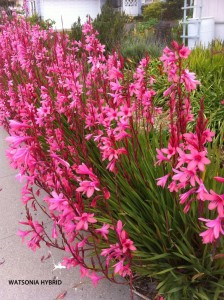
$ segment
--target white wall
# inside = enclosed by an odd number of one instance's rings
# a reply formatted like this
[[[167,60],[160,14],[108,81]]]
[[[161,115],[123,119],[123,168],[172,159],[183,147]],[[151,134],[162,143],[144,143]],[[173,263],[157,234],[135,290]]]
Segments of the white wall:
[[[194,4],[198,7],[194,10],[193,16],[194,18],[198,18],[200,14],[200,10],[199,5],[203,6],[202,7],[201,12],[201,30],[199,30],[204,32],[204,38],[200,32],[200,41],[203,44],[204,39],[209,41],[210,42],[215,39],[220,39],[224,41],[224,0],[194,0]],[[207,28],[203,24],[206,23],[209,18],[211,22],[213,18],[214,27],[213,29],[212,26],[211,26]],[[213,32],[213,38],[211,35],[212,30]],[[204,20],[205,22],[203,23]]]
[[[216,22],[215,25],[215,37],[216,39],[223,40],[224,42],[224,21],[222,22]]]
[[[224,0],[195,0],[194,3],[196,5],[202,4],[202,14],[201,16],[206,18],[209,17],[213,17],[215,18],[215,22],[218,21],[224,21]],[[194,12],[194,18],[199,16],[199,9],[195,9]]]
[[[127,14],[131,16],[136,16],[141,14],[141,7],[142,1],[140,0],[123,0],[123,11]]]
[[[83,24],[86,20],[86,16],[89,15],[94,19],[100,11],[100,0],[40,0],[40,15],[45,19],[52,19],[57,23],[53,26],[57,29],[70,29],[72,24],[78,20],[79,15]],[[63,22],[63,28],[62,25],[62,20]]]

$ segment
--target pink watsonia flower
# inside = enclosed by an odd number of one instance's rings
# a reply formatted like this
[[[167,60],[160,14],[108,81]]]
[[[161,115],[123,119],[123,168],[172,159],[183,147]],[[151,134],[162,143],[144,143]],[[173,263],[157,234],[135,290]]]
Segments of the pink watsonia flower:
[[[183,204],[188,200],[190,196],[196,192],[196,188],[193,188],[188,191],[180,195],[180,203]]]
[[[116,229],[117,234],[120,236],[123,228],[123,225],[121,220],[118,220],[117,224]]]
[[[186,157],[189,161],[187,168],[189,170],[194,170],[196,168],[203,172],[205,169],[205,165],[210,164],[210,160],[206,157],[207,153],[206,151],[202,151],[200,152],[195,149],[191,149],[191,153],[190,154],[186,154]]]
[[[91,168],[89,168],[83,163],[77,167],[76,172],[78,174],[80,174],[92,176],[94,175]]]
[[[17,130],[18,130],[26,128],[29,128],[32,127],[24,123],[14,120],[9,120],[10,129]]]
[[[130,265],[129,264],[125,265],[124,264],[124,260],[125,259],[121,260],[117,263],[114,266],[113,264],[114,270],[115,275],[116,273],[123,277],[127,276],[128,275],[130,276],[132,273],[130,267]]]
[[[101,235],[105,240],[109,240],[108,239],[109,230],[107,230],[111,227],[109,226],[111,225],[104,223],[102,227],[95,230],[97,233],[101,234]]]
[[[176,148],[170,145],[170,142],[168,145],[168,148],[162,148],[161,151],[166,154],[167,154],[167,158],[169,159],[176,154]]]
[[[65,268],[70,269],[71,267],[75,267],[79,265],[79,262],[73,257],[70,258],[66,257],[64,258],[63,259],[61,265],[67,267]]]
[[[90,274],[88,269],[83,266],[80,264],[80,272],[81,278],[85,277],[89,277]]]
[[[122,249],[123,253],[126,253],[128,251],[136,251],[136,247],[134,246],[134,242],[131,240],[126,238],[126,239],[122,241]]]
[[[213,137],[215,136],[215,132],[213,132],[208,128],[203,132],[202,137],[203,139],[203,143],[210,142],[211,142]]]
[[[127,231],[123,230],[123,225],[121,220],[118,220],[117,224],[116,231],[119,237],[122,247],[122,252],[125,253],[129,250],[130,251],[136,251],[136,247],[134,245],[133,241],[131,241],[128,237]]]
[[[32,230],[26,231],[18,230],[17,235],[18,235],[22,238],[22,242],[24,242],[24,238],[29,234],[33,231]]]
[[[170,175],[171,174],[168,174],[164,176],[156,179],[157,181],[157,186],[162,186],[160,187],[164,188]]]
[[[122,91],[122,87],[119,81],[117,79],[116,82],[110,82],[110,86],[112,91],[115,91],[119,93]]]
[[[183,58],[187,59],[189,55],[191,52],[191,51],[188,47],[182,46],[180,50],[179,51],[179,55],[182,59]]]
[[[163,153],[160,149],[156,149],[157,153],[157,157],[156,155],[158,162],[157,160],[157,164],[159,164],[159,165],[164,161],[169,161],[169,160],[166,156],[165,157]]]
[[[176,173],[172,178],[173,180],[178,181],[182,183],[187,183],[189,180],[189,184],[190,182],[191,186],[195,186],[196,182],[199,183],[200,181],[195,170],[188,170],[187,168],[181,167],[180,170],[174,169],[172,170]]]
[[[56,224],[58,223],[54,222],[53,224],[52,231],[52,238],[57,239],[58,237],[57,229],[56,228]]]
[[[76,226],[76,230],[78,231],[84,229],[84,230],[88,230],[88,226],[89,224],[87,223],[91,223],[92,224],[97,222],[98,221],[94,218],[94,214],[83,213],[81,217],[74,217],[75,220],[79,221]]]
[[[21,143],[26,142],[29,140],[33,140],[33,137],[27,136],[10,136],[6,138],[6,141],[10,143],[10,145],[11,143],[13,147],[18,147]]]
[[[179,188],[176,182],[174,181],[170,183],[168,187],[169,191],[172,192],[178,192],[179,190]]]
[[[196,191],[197,195],[197,199],[202,200],[200,201],[204,201],[207,200],[207,196],[208,192],[203,182],[201,181],[200,180],[198,190]]]
[[[210,190],[210,195],[209,192],[206,196],[206,200],[209,200],[210,202],[208,206],[208,208],[211,210],[215,210],[213,209],[217,208],[218,213],[220,217],[223,217],[224,215],[224,194],[220,195],[216,193],[212,190]]]
[[[68,201],[67,201],[62,193],[58,194],[54,191],[50,194],[54,197],[52,198],[47,198],[49,197],[45,198],[46,203],[47,202],[50,203],[49,209],[52,210],[58,210],[60,211],[64,209],[64,207],[68,205]]]
[[[95,288],[98,284],[99,282],[99,281],[103,279],[104,278],[106,277],[102,276],[98,276],[96,273],[96,272],[93,271],[88,277],[90,278]]]
[[[224,177],[221,177],[217,176],[213,178],[215,179],[215,180],[221,183],[224,183]]]
[[[201,218],[198,219],[201,221],[206,222],[205,224],[208,228],[208,229],[200,234],[200,235],[203,239],[203,244],[212,243],[221,236],[219,235],[224,235],[224,218],[218,216],[217,218],[213,220]]]
[[[191,91],[196,89],[197,85],[200,84],[200,81],[196,80],[195,77],[195,73],[191,72],[190,73],[188,69],[184,70],[183,71],[181,77],[181,82],[183,82],[184,83],[187,90],[187,91],[191,92]]]
[[[97,191],[101,190],[97,187],[99,186],[99,182],[97,181],[89,181],[85,180],[80,182],[80,187],[75,190],[78,192],[83,192],[81,193],[86,194],[87,198],[93,197],[91,196],[93,195],[95,190]]]
[[[110,197],[110,193],[106,187],[105,187],[101,190],[103,190],[104,199],[108,200]]]
[[[117,263],[114,265],[113,264],[114,270],[115,275],[117,273],[122,276],[123,272],[124,264],[124,260],[125,259],[121,260]]]
[[[194,147],[196,150],[198,147],[198,139],[197,135],[191,132],[189,133],[187,133],[183,134],[183,138],[184,137],[186,142],[190,145]]]

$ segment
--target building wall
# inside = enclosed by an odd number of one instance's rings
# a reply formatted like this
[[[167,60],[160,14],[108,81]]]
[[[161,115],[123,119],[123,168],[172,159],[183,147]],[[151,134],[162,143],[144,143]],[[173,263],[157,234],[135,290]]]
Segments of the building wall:
[[[38,7],[40,16],[45,20],[50,19],[54,20],[57,23],[53,26],[57,29],[70,29],[72,24],[80,17],[83,24],[86,20],[86,16],[89,15],[94,19],[100,11],[102,1],[98,0],[40,0]]]
[[[224,41],[224,0],[194,0],[195,7],[193,13],[193,19],[188,19],[188,33],[189,37],[188,40],[188,46],[193,49],[196,45],[200,44],[206,47],[208,47],[211,42],[216,39],[220,39],[220,40]]]
[[[218,21],[218,22],[223,21],[224,21],[224,0],[195,0],[194,4],[197,5],[202,4],[202,17],[213,17],[215,18],[215,22]],[[197,7],[194,11],[194,18],[198,17],[199,15],[199,7],[197,10]]]
[[[142,1],[140,0],[123,0],[123,11],[127,14],[131,16],[136,16],[141,14],[141,9]]]

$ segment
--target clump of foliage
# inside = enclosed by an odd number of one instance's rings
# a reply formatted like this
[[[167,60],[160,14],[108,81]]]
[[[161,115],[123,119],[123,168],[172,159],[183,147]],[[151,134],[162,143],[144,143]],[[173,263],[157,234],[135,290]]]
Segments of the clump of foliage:
[[[70,39],[75,40],[80,40],[82,36],[82,29],[81,18],[79,17],[77,21],[73,23],[73,24],[71,28],[71,32],[70,30],[69,35]]]
[[[41,19],[41,17],[37,15],[39,14],[35,14],[31,16],[26,19],[30,22],[31,25],[39,25],[41,29],[47,29],[52,28],[55,23],[55,21],[50,19],[45,20]]]
[[[191,98],[197,91],[199,83],[194,74],[187,67],[190,49],[173,41],[171,48],[165,47],[159,63],[151,63],[149,56],[144,57],[132,70],[126,70],[123,58],[116,51],[107,56],[90,23],[84,24],[82,43],[71,43],[65,33],[58,33],[51,30],[42,30],[14,14],[10,22],[5,15],[0,40],[0,121],[9,133],[7,155],[12,166],[19,170],[20,177],[23,181],[22,198],[26,211],[26,220],[20,223],[23,227],[18,233],[33,251],[43,246],[58,248],[65,254],[61,264],[69,268],[79,266],[82,276],[88,276],[95,286],[103,277],[115,282],[120,282],[118,275],[124,276],[132,285],[135,275],[155,278],[158,282],[157,291],[168,300],[184,299],[213,300],[222,299],[224,287],[223,248],[223,234],[224,210],[223,197],[224,169],[220,168],[221,156],[215,134],[207,126],[208,122],[204,116],[204,102],[200,100],[198,116],[194,117],[191,107]],[[157,82],[162,77],[165,83],[160,92],[163,96],[167,108],[154,104],[157,93]],[[42,221],[36,211],[42,212],[46,218]],[[53,231],[46,230],[47,223]]]
[[[136,30],[141,33],[143,33],[147,30],[149,30],[153,29],[156,24],[158,23],[158,20],[154,18],[155,19],[150,19],[146,21],[142,22],[138,22],[136,25]]]
[[[159,40],[157,40],[153,34],[149,34],[145,33],[142,35],[138,34],[134,34],[132,32],[126,39],[125,38],[121,44],[121,52],[122,56],[130,61],[137,63],[146,55],[150,55],[151,58],[158,58],[160,57],[165,46],[165,45],[166,44]]]
[[[182,19],[183,15],[183,10],[181,9],[184,5],[184,0],[168,0],[165,2],[158,1],[150,4],[143,9],[143,15],[145,19],[150,19],[155,18],[159,20],[177,20]]]
[[[144,19],[148,20],[153,19],[155,19],[160,20],[163,16],[163,15],[165,8],[165,3],[160,1],[156,1],[158,2],[154,2],[149,5],[145,7],[144,7],[143,11],[143,15]]]
[[[98,37],[101,43],[105,45],[107,50],[110,51],[117,47],[119,47],[120,43],[124,37],[125,33],[125,24],[128,22],[129,18],[125,13],[117,11],[113,8],[110,2],[111,1],[107,1],[105,5],[104,4],[101,10],[101,13],[97,15],[96,19],[93,22],[93,27],[99,32],[99,36]]]
[[[204,96],[205,106],[205,111],[206,115],[210,117],[210,122],[213,127],[222,126],[224,119],[224,107],[222,103],[224,96],[224,50],[223,43],[219,41],[215,41],[207,48],[205,48],[200,46],[193,49],[191,55],[189,59],[189,68],[198,74],[198,77],[202,83],[199,89],[197,94],[195,94],[193,101],[193,106],[196,113],[199,109],[198,100],[200,97]]]

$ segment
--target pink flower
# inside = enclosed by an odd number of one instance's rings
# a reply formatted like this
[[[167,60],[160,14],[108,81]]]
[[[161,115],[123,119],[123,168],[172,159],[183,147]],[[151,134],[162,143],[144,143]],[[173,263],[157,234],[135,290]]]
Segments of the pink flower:
[[[164,188],[170,175],[169,173],[168,175],[166,175],[155,180],[157,180],[157,185],[163,187]]]
[[[22,238],[22,242],[24,242],[24,238],[29,234],[33,231],[32,230],[26,231],[18,230],[17,235],[18,235]]]
[[[101,234],[104,239],[108,240],[108,236],[107,235],[109,234],[109,230],[107,230],[111,227],[109,226],[111,225],[107,224],[104,223],[102,227],[98,229],[94,230],[98,233]]]
[[[88,223],[96,223],[97,221],[93,216],[95,215],[93,214],[83,213],[81,217],[74,217],[75,220],[79,221],[76,226],[76,230],[78,231],[82,229],[87,230],[88,230]]]
[[[90,273],[89,275],[89,270],[88,269],[84,267],[80,264],[80,272],[81,278],[85,277],[85,276],[89,277]]]
[[[76,172],[78,174],[90,175],[90,176],[94,175],[91,168],[90,169],[83,163],[77,167]]]
[[[188,191],[180,195],[180,203],[183,204],[187,201],[190,196],[196,192],[196,188],[193,188]]]
[[[80,187],[76,189],[76,191],[81,192],[83,192],[83,194],[86,194],[87,198],[89,198],[93,195],[95,190],[98,191],[99,191],[98,185],[99,187],[99,182],[97,181],[83,181],[81,182],[80,183]]]
[[[15,120],[9,120],[10,128],[14,130],[18,130],[26,128],[29,128],[32,127],[24,123],[19,122]]]
[[[199,183],[199,187],[197,191],[195,192],[199,195],[197,195],[197,199],[202,200],[202,201],[207,200],[207,196],[208,192],[202,181]]]
[[[156,156],[158,160],[157,164],[159,164],[159,165],[164,161],[169,161],[169,160],[166,156],[165,157],[163,153],[160,149],[156,149],[157,153],[157,156]]]
[[[224,235],[223,225],[224,219],[224,218],[218,217],[217,218],[213,220],[201,218],[198,219],[206,223],[206,226],[209,227],[208,230],[205,231],[200,234],[200,235],[203,239],[203,244],[215,242],[214,241],[214,240],[219,238],[220,234]]]
[[[221,183],[224,183],[224,178],[223,177],[219,177],[218,176],[214,177],[215,180]]]
[[[210,164],[210,160],[205,156],[207,155],[206,151],[202,151],[200,152],[195,149],[191,149],[191,153],[190,154],[186,154],[186,157],[189,161],[187,168],[189,170],[193,170],[198,167],[199,170],[203,172],[205,170],[205,166],[204,165]]]
[[[58,238],[58,234],[56,228],[56,222],[53,223],[52,234],[52,238],[57,239]]]
[[[191,72],[190,73],[188,69],[184,70],[181,76],[181,80],[185,85],[186,88],[190,93],[193,89],[194,91],[199,83],[200,85],[200,81],[196,80],[195,77],[195,73]]]
[[[202,136],[204,140],[203,142],[205,143],[207,142],[211,142],[213,137],[215,136],[215,132],[210,132],[212,131],[208,128],[203,132]]]
[[[162,152],[166,154],[167,154],[167,158],[169,159],[174,155],[176,154],[176,148],[172,147],[169,143],[168,145],[168,148],[165,148],[161,149]]]
[[[130,265],[129,264],[125,265],[124,264],[124,260],[122,260],[120,261],[114,265],[113,264],[114,270],[115,275],[117,272],[120,276],[124,277],[128,275],[130,276],[132,273],[130,267]]]
[[[172,192],[178,192],[179,189],[177,183],[174,181],[170,183],[168,187],[169,191]]]
[[[122,241],[122,249],[123,253],[125,253],[129,250],[130,251],[136,251],[136,247],[134,246],[134,242],[129,239],[124,239],[126,240]]]
[[[65,257],[62,262],[61,265],[67,267],[65,268],[70,269],[71,267],[75,267],[79,265],[79,263],[75,258],[71,257],[72,258]]]
[[[100,280],[104,278],[104,276],[99,276],[96,274],[97,273],[93,271],[88,277],[90,278],[95,288],[97,286]]]
[[[206,200],[209,200],[210,202],[208,206],[208,208],[211,210],[215,210],[213,209],[217,208],[218,213],[220,217],[223,217],[224,215],[224,194],[222,195],[220,195],[216,193],[212,190],[210,190],[210,194],[207,194],[206,196]]]
[[[103,190],[103,194],[105,199],[108,200],[110,197],[110,193],[107,188],[104,187]]]
[[[113,264],[114,270],[115,275],[117,273],[122,276],[123,271],[124,267],[124,260],[120,260],[119,262],[114,265]]]
[[[58,210],[60,211],[64,209],[64,207],[68,205],[68,201],[67,201],[62,193],[58,194],[54,191],[50,194],[52,194],[53,198],[46,198],[45,201],[50,203],[49,209],[52,210]]]
[[[29,140],[33,140],[33,137],[27,136],[10,136],[6,138],[6,141],[13,145],[14,148],[15,146],[15,148],[19,146],[21,143],[26,142]]]
[[[191,52],[191,51],[188,47],[182,46],[182,47],[179,51],[179,56],[182,58],[186,58],[184,59],[188,58],[188,57]]]
[[[181,183],[185,183],[189,181],[192,186],[195,186],[196,181],[198,183],[199,183],[199,179],[195,170],[189,170],[186,168],[182,167],[181,169],[180,167],[180,171],[175,169],[172,170],[176,173],[178,173],[171,178],[176,181],[180,181]]]

